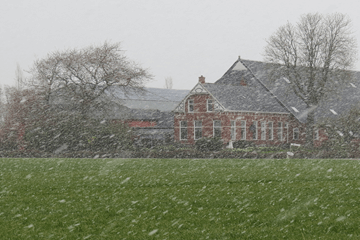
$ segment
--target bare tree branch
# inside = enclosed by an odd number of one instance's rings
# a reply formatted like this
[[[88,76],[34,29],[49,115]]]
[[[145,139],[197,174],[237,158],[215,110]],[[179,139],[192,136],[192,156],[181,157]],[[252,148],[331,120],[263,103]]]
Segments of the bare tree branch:
[[[295,25],[288,23],[280,28],[267,40],[267,44],[264,55],[267,62],[278,64],[282,67],[277,67],[271,75],[274,80],[284,76],[290,80],[290,88],[298,97],[304,101],[309,109],[315,109],[317,105],[331,94],[335,94],[343,87],[345,82],[351,80],[351,75],[348,70],[352,68],[356,58],[356,42],[351,27],[351,21],[346,15],[340,14],[321,15],[317,14],[308,14],[301,16],[300,21]],[[314,114],[310,112],[307,118],[307,143],[312,142],[312,132],[314,121]]]

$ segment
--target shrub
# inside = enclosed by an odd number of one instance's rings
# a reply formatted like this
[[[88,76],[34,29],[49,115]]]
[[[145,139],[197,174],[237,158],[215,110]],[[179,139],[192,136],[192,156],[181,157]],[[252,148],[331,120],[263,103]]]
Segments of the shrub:
[[[244,140],[239,140],[234,142],[233,143],[233,147],[235,148],[239,148],[241,149],[251,147],[255,147],[255,144],[253,142]]]
[[[195,148],[199,151],[218,151],[222,149],[223,147],[223,141],[219,138],[202,138],[198,140],[197,140],[195,144]]]

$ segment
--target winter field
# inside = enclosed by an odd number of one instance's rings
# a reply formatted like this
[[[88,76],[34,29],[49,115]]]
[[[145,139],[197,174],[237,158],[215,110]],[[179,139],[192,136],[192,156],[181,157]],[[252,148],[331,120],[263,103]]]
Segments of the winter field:
[[[358,239],[360,235],[360,160],[285,160],[193,159],[0,159],[0,239],[318,239]]]

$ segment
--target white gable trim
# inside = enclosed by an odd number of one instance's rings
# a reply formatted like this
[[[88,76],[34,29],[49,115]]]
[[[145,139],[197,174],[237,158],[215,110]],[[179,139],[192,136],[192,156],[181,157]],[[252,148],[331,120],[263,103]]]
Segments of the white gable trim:
[[[225,107],[211,94],[199,81],[184,99],[178,104],[174,110],[174,112],[185,112],[185,104],[188,98],[193,95],[206,94],[210,95],[214,100],[214,111],[224,111],[226,110]]]

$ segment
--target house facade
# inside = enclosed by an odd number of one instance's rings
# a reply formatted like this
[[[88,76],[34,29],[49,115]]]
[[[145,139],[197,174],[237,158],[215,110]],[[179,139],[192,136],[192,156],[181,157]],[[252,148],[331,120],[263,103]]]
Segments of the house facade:
[[[185,144],[194,144],[195,141],[203,137],[219,137],[226,143],[239,140],[253,141],[258,145],[281,145],[285,143],[303,143],[305,139],[304,132],[304,126],[297,121],[288,111],[281,111],[278,112],[229,110],[222,106],[218,99],[206,88],[209,84],[199,82],[183,101],[181,108],[178,108],[174,116],[174,136],[175,140]]]
[[[220,137],[225,144],[234,141],[240,140],[251,141],[258,145],[274,146],[288,143],[305,144],[306,106],[293,94],[289,97],[288,91],[278,86],[287,84],[285,80],[280,79],[273,84],[266,80],[266,69],[264,63],[238,59],[222,78],[214,83],[206,83],[203,76],[199,77],[199,81],[195,86],[174,110],[174,140],[186,144],[193,144],[202,137]],[[322,129],[314,131],[314,145],[319,146],[327,137]],[[316,119],[320,119],[322,109],[320,105],[317,111]],[[334,110],[330,107],[328,113],[333,114]]]

